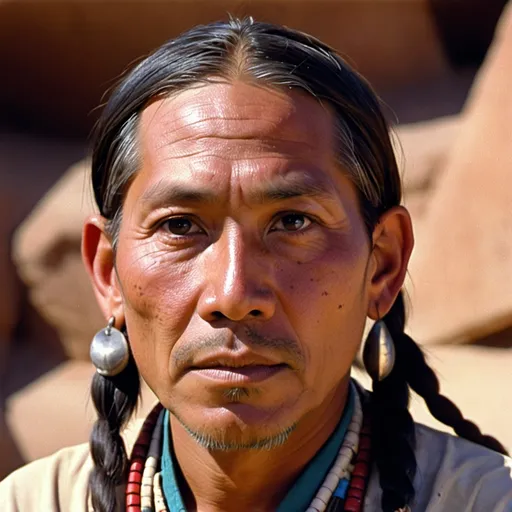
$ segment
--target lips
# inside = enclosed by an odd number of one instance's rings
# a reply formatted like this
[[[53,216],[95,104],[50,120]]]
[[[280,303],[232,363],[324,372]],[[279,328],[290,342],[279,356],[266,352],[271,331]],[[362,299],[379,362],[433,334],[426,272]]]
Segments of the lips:
[[[288,368],[288,365],[251,353],[247,353],[239,355],[227,354],[224,353],[213,356],[193,364],[189,369],[189,371],[200,377],[220,382],[243,384],[242,383],[260,382],[267,379]]]
[[[208,379],[233,384],[246,384],[260,382],[269,378],[284,370],[288,366],[280,364],[271,366],[255,365],[234,368],[232,367],[222,367],[208,368],[192,370],[195,374]]]

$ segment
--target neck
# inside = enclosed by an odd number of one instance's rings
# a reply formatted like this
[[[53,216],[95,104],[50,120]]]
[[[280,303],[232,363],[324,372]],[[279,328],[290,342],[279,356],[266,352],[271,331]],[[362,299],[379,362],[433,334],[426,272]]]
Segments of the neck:
[[[268,511],[276,509],[304,468],[328,439],[338,425],[347,401],[349,378],[347,377],[333,393],[317,408],[309,412],[301,419],[285,444],[271,450],[244,450],[225,452],[208,450],[199,444],[189,435],[181,424],[171,415],[171,431],[174,444],[174,451],[181,473],[180,490],[184,499],[187,510],[196,510],[202,512],[227,512],[243,510]]]

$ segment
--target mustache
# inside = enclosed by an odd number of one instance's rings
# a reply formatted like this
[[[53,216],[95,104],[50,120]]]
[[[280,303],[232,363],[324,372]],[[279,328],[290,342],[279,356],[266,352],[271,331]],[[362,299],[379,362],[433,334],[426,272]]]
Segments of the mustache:
[[[172,356],[173,362],[176,367],[180,368],[192,365],[194,361],[203,356],[228,348],[234,353],[248,347],[257,353],[259,349],[264,349],[265,352],[271,351],[273,355],[280,355],[284,362],[293,367],[301,367],[304,362],[304,355],[298,342],[294,338],[278,337],[264,335],[249,327],[244,327],[242,336],[237,335],[233,331],[225,329],[219,331],[189,342],[180,346],[176,347]]]

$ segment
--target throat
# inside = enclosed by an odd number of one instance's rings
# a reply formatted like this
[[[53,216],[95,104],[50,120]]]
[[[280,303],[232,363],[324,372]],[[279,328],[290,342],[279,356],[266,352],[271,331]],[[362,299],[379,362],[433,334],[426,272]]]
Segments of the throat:
[[[249,448],[225,451],[208,449],[196,441],[178,421],[174,421],[171,414],[170,420],[172,439],[169,445],[170,451],[169,456],[174,468],[168,474],[174,474],[175,483],[181,496],[185,510],[195,510],[203,512],[237,512],[241,510],[262,511],[275,511],[300,473],[303,464],[293,464],[291,460],[286,471],[282,464],[282,448],[265,449]]]
[[[330,402],[331,410],[337,411],[331,422],[319,422],[318,418],[329,418],[329,414],[322,415],[314,414],[312,422],[305,419],[289,437],[288,441],[272,449],[246,449],[223,451],[209,449],[197,442],[187,429],[174,416],[167,413],[169,420],[167,431],[168,444],[163,455],[170,461],[167,475],[173,475],[178,494],[184,502],[180,505],[187,510],[198,510],[202,512],[211,512],[249,510],[286,512],[307,509],[335,462],[353,415],[353,397],[336,410]]]

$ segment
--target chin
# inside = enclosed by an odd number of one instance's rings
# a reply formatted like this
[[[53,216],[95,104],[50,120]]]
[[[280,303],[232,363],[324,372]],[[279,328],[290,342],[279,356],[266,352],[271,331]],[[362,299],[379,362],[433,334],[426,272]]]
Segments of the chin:
[[[240,403],[232,403],[221,407],[188,409],[182,412],[175,409],[170,409],[171,413],[198,444],[209,450],[216,451],[257,450],[272,450],[286,443],[290,435],[296,429],[297,421],[285,418],[283,409],[268,410],[251,405]]]

